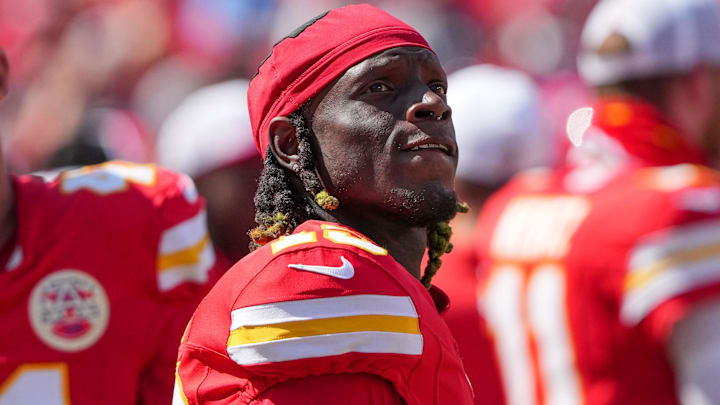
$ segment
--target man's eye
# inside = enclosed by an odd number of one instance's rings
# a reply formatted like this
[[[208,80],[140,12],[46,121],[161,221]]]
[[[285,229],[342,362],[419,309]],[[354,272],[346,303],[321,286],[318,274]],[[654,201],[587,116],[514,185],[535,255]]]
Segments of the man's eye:
[[[431,84],[430,87],[433,91],[439,94],[446,94],[447,91],[445,86],[441,84],[437,83],[435,84]]]
[[[375,83],[371,85],[370,85],[368,89],[369,92],[373,93],[389,91],[391,90],[390,87],[382,83]]]

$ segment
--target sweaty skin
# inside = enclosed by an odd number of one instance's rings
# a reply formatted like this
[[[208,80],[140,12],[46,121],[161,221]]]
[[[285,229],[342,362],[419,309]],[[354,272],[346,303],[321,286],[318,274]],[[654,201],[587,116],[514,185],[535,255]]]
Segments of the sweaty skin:
[[[447,78],[436,56],[425,48],[403,47],[390,49],[366,59],[352,67],[314,98],[308,112],[310,124],[316,136],[318,155],[317,170],[326,189],[341,201],[340,208],[330,213],[319,209],[317,213],[322,219],[349,225],[388,249],[392,256],[415,276],[420,278],[420,265],[426,245],[426,225],[449,219],[455,213],[456,201],[453,185],[458,156],[450,109],[446,103]],[[281,164],[289,169],[299,158],[294,130],[287,117],[275,117],[269,128],[270,146]],[[410,150],[422,144],[424,149]]]

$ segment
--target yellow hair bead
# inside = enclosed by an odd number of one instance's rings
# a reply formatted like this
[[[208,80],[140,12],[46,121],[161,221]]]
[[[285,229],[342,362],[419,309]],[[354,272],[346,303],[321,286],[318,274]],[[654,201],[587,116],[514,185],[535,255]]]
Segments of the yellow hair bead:
[[[456,211],[459,213],[465,213],[469,212],[470,207],[469,206],[467,203],[463,202],[458,202],[457,205]]]
[[[265,228],[259,227],[255,227],[257,228],[252,229],[248,234],[253,242],[259,246],[263,246],[273,239],[267,232]]]
[[[330,211],[337,209],[339,205],[339,200],[335,197],[329,194],[325,189],[315,195],[315,200],[317,203],[323,210]]]
[[[288,233],[289,226],[287,222],[288,217],[289,216],[279,211],[274,217],[266,216],[262,221],[267,223],[265,225],[261,225],[249,231],[248,235],[255,244],[259,246],[262,246],[275,239],[279,236]],[[268,221],[270,218],[272,222]]]

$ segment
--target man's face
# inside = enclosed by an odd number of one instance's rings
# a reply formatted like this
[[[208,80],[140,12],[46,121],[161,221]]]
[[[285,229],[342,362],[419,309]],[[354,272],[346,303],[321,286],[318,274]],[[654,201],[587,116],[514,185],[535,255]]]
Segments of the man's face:
[[[456,201],[453,186],[457,157],[457,148],[449,109],[446,104],[446,76],[435,55],[424,48],[405,47],[388,50],[366,59],[351,68],[324,90],[310,107],[312,118],[311,123],[321,154],[318,158],[318,169],[328,191],[340,199],[342,207],[352,210],[374,211],[401,219],[414,225],[422,226],[453,217]]]

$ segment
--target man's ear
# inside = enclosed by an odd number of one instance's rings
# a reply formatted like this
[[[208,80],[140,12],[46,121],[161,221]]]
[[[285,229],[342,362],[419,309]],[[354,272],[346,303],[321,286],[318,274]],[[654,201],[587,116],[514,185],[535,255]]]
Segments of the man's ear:
[[[4,50],[0,47],[0,99],[5,96],[8,90],[9,67],[9,63]]]
[[[268,135],[269,147],[271,151],[275,156],[281,166],[293,172],[297,172],[300,158],[299,153],[299,142],[297,138],[295,126],[291,122],[289,118],[284,116],[279,116],[272,119],[268,127]]]

